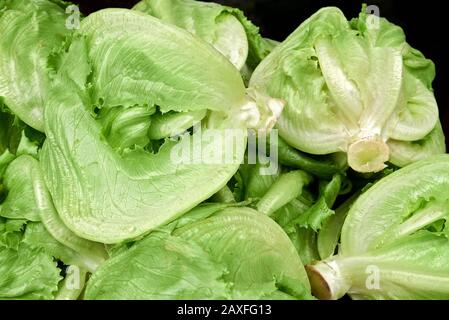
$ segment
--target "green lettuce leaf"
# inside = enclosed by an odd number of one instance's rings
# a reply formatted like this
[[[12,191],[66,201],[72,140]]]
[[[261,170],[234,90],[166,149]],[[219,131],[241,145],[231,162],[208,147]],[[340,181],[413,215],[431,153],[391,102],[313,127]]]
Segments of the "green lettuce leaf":
[[[58,4],[45,0],[15,0],[5,2],[4,7],[0,13],[0,27],[2,34],[0,41],[0,96],[13,113],[30,126],[40,131],[44,131],[43,113],[53,71],[49,67],[49,56],[60,48],[66,36],[71,32],[65,25],[67,17],[65,9]]]
[[[332,216],[335,212],[331,209],[333,206],[340,191],[341,183],[342,179],[339,174],[335,174],[331,181],[327,182],[321,182],[320,184],[321,186],[320,195],[317,201],[308,209],[291,222],[291,224],[296,224],[301,227],[306,228],[310,228],[316,232],[320,230],[324,222]]]
[[[26,155],[21,155],[10,163],[5,173],[3,183],[8,193],[5,200],[0,205],[0,216],[12,219],[23,219],[31,221],[40,221],[40,217],[35,202],[33,187],[32,172],[32,162],[29,161],[30,157]]]
[[[0,299],[52,299],[58,288],[58,283],[61,279],[60,272],[53,258],[41,249],[32,248],[22,242],[17,250],[6,248],[0,246]]]
[[[215,3],[187,0],[143,0],[134,6],[134,10],[141,11],[183,28],[214,46],[220,52],[238,69],[246,68],[253,70],[258,64],[271,50],[274,44],[260,36],[259,29],[246,18],[242,11],[237,9]]]
[[[164,113],[170,111],[191,111],[207,109],[224,111],[231,107],[237,108],[245,104],[245,88],[239,74],[223,56],[211,50],[210,45],[194,36],[188,32],[157,19],[139,12],[121,9],[104,9],[90,15],[82,21],[79,33],[85,37],[88,56],[92,67],[91,83],[93,87],[91,91],[94,103],[102,102],[103,106],[128,106],[157,104]],[[214,67],[210,68],[203,68],[205,59]]]
[[[87,284],[85,298],[90,299],[222,299],[239,298],[310,298],[308,281],[297,253],[282,229],[267,217],[248,208],[227,208],[206,219],[189,224],[174,231],[172,235],[162,232],[154,232],[134,244],[127,250],[120,251],[97,270]]]
[[[429,157],[435,154],[442,154],[446,152],[445,136],[440,121],[438,121],[434,129],[426,136],[422,139],[415,141],[402,141],[391,139],[387,142],[390,150],[390,162],[397,166],[402,167]]]
[[[17,220],[9,219],[5,219],[0,217],[0,247],[10,248],[11,249],[18,250],[19,245],[23,237],[23,231],[26,221],[21,219]]]
[[[223,276],[226,281],[232,283],[233,298],[245,299],[266,298],[279,298],[282,294],[301,299],[309,297],[308,292],[309,284],[304,272],[301,261],[294,247],[284,232],[274,221],[255,211],[248,208],[227,208],[209,218],[176,230],[174,234],[185,239],[197,243],[210,253],[214,260],[226,265],[228,273]]]
[[[31,222],[27,224],[23,238],[23,242],[25,243],[30,247],[43,250],[50,255],[55,258],[62,261],[66,265],[76,265],[92,272],[97,268],[102,261],[97,257],[92,257],[92,254],[83,254],[74,250],[55,239],[49,232],[42,223],[36,222]]]
[[[102,265],[92,276],[87,285],[85,299],[223,299],[227,297],[226,283],[221,279],[226,267],[212,261],[208,254],[197,245],[189,243],[177,237],[171,236],[167,233],[155,232],[133,245],[130,249],[115,256]]]

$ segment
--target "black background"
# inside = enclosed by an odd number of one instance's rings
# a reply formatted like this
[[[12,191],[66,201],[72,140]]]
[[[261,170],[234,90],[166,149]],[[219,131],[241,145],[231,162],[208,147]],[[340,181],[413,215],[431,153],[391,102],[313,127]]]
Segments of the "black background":
[[[385,0],[373,0],[366,3],[370,5],[377,5],[380,10],[380,15],[400,26],[404,29],[409,43],[422,52],[435,63],[437,75],[433,85],[440,110],[440,116],[446,134],[449,138],[449,52],[448,31],[449,16],[442,5],[443,1],[421,1],[417,2]],[[361,8],[362,1],[340,0],[227,0],[214,0],[216,2],[241,8],[252,21],[260,27],[263,36],[281,41],[287,36],[303,21],[320,8],[326,6],[337,6],[343,11],[348,19],[357,16]],[[130,8],[139,0],[79,0],[73,2],[79,4],[81,12],[86,15],[101,8],[112,7],[121,7]]]

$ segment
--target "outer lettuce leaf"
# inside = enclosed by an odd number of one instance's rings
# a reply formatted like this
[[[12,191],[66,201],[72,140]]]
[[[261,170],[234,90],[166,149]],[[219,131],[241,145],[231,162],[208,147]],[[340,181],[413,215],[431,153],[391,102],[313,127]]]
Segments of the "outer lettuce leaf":
[[[41,165],[56,208],[64,223],[78,235],[91,240],[112,243],[133,238],[170,221],[181,215],[212,195],[226,184],[237,169],[243,157],[245,138],[237,145],[232,164],[204,164],[200,160],[207,159],[207,148],[216,150],[212,143],[193,137],[187,137],[178,143],[169,141],[164,144],[157,154],[151,154],[141,149],[136,149],[119,156],[110,146],[100,139],[100,127],[77,98],[67,93],[63,103],[56,102],[48,106],[46,115],[48,136],[41,154]],[[196,163],[188,164],[175,164],[170,157],[173,149],[181,144],[189,144],[192,140],[197,147],[201,144],[203,154],[195,154]],[[230,143],[232,137],[222,137],[222,141]],[[82,138],[78,139],[80,133]]]
[[[300,259],[287,236],[275,222],[255,211],[247,208],[228,208],[210,218],[176,230],[173,234],[201,245],[214,259],[227,267],[228,273],[223,276],[226,282],[233,283],[232,294],[233,298],[246,299],[279,297],[281,292],[295,298],[303,299],[308,297],[309,284]]]
[[[439,120],[434,129],[426,136],[423,139],[409,142],[390,139],[388,143],[390,150],[390,162],[396,166],[403,167],[417,161],[422,160],[436,154],[442,154],[446,152],[445,137]]]
[[[27,223],[25,240],[31,247],[44,248],[50,254],[68,264],[77,264],[93,271],[107,257],[103,244],[94,243],[76,236],[63,224],[55,211],[49,194],[42,181],[42,177],[36,172],[40,168],[37,160],[28,155],[19,155],[7,168],[4,181],[8,191],[6,198],[0,205],[0,215],[9,219],[2,222],[0,242],[7,247],[17,249],[22,238],[23,226]],[[34,224],[28,221],[40,221],[44,224]],[[45,230],[39,230],[44,225],[50,233]]]
[[[85,299],[223,299],[227,297],[226,283],[221,279],[225,271],[225,267],[213,261],[207,253],[197,245],[165,233],[155,232],[135,244],[128,250],[110,259],[97,270],[88,282],[85,294]]]
[[[121,9],[104,9],[90,15],[82,21],[79,33],[86,37],[89,59],[93,68],[91,77],[93,101],[97,103],[101,101],[104,106],[129,106],[158,104],[162,112],[173,111],[188,111],[209,109],[219,111],[226,111],[231,107],[237,108],[245,104],[245,88],[238,72],[224,57],[211,49],[210,45],[194,36],[190,33],[160,20],[139,12]],[[214,67],[204,69],[204,60]]]
[[[77,263],[77,265],[81,266],[91,271],[96,269],[107,257],[106,251],[104,245],[101,243],[94,242],[78,236],[69,229],[63,222],[56,211],[51,197],[45,184],[44,179],[39,167],[37,160],[31,159],[29,160],[32,166],[33,188],[35,199],[35,205],[39,213],[42,223],[53,238],[62,244],[73,250],[80,255],[84,257],[85,263],[83,264]]]
[[[152,233],[142,240],[135,243],[131,248],[116,255],[99,268],[88,283],[85,298],[90,299],[122,299],[126,298],[139,299],[212,299],[247,298],[309,298],[309,284],[299,258],[288,238],[276,224],[268,218],[250,209],[244,208],[227,208],[206,219],[185,226],[174,231],[173,235],[159,232]]]
[[[141,11],[185,29],[201,38],[212,45],[226,57],[237,69],[241,69],[245,64],[248,54],[248,42],[245,30],[236,17],[231,12],[227,12],[227,8],[218,4],[187,0],[171,0],[167,1],[149,0],[138,2],[138,4],[132,9]]]
[[[0,216],[13,219],[24,219],[32,221],[40,221],[39,213],[36,207],[33,188],[32,173],[32,163],[31,163],[28,155],[21,155],[9,164],[5,173],[3,183],[8,192],[6,199],[0,204]]]
[[[42,249],[50,255],[57,259],[61,260],[65,265],[74,265],[79,266],[92,272],[99,266],[99,258],[93,257],[93,253],[89,255],[82,254],[61,243],[50,234],[42,223],[37,222],[35,223],[28,223],[24,235],[23,242],[29,246],[38,249]]]
[[[50,83],[50,76],[52,72],[48,66],[48,57],[61,46],[64,39],[70,30],[66,28],[65,23],[67,17],[63,8],[53,2],[45,0],[15,0],[5,2],[5,6],[0,13],[0,27],[2,34],[0,41],[0,95],[6,104],[19,118],[32,127],[40,131],[44,130],[43,114]]]
[[[254,69],[257,65],[271,50],[274,44],[260,36],[259,29],[250,22],[240,10],[214,3],[188,0],[145,0],[138,3],[133,9],[141,11],[183,28],[196,35],[211,44],[234,64],[237,69],[242,69],[246,63],[248,69]]]
[[[17,250],[0,247],[0,299],[52,299],[58,288],[58,283],[61,278],[59,271],[53,258],[41,249],[32,248],[27,245],[22,243]]]
[[[15,220],[0,218],[0,247],[3,247],[12,249],[17,250],[21,241],[23,237],[23,231],[26,221],[21,219],[19,220]]]

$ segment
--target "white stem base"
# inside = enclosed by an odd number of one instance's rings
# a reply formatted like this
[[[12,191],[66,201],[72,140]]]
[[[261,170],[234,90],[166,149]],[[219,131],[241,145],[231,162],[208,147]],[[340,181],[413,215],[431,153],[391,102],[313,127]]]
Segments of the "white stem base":
[[[349,145],[348,152],[348,163],[350,167],[356,171],[364,173],[378,172],[386,167],[385,162],[389,161],[390,151],[388,146],[379,136],[372,136],[370,137],[362,138]]]

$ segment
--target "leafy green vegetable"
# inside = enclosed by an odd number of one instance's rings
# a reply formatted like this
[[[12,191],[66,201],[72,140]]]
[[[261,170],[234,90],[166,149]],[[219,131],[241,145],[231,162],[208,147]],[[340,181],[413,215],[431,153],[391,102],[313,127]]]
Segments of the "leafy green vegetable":
[[[417,141],[407,142],[390,139],[388,143],[390,150],[390,159],[389,161],[395,165],[402,167],[423,159],[429,154],[442,154],[446,152],[445,137],[440,122],[438,121],[434,129],[426,136],[422,139]]]
[[[308,209],[291,222],[291,224],[295,224],[301,227],[310,228],[316,232],[321,228],[324,221],[325,221],[335,213],[331,209],[337,197],[340,190],[341,184],[341,177],[339,174],[335,174],[331,181],[325,184],[322,188],[319,199]]]
[[[339,254],[313,265],[307,267],[315,293],[318,297],[332,299],[338,298],[347,293],[352,297],[358,299],[447,299],[449,276],[448,250],[449,239],[445,233],[448,216],[447,204],[448,200],[447,191],[449,183],[449,156],[440,155],[415,163],[397,171],[382,179],[359,197],[351,207],[343,226]],[[439,221],[443,222],[435,225]]]
[[[12,249],[17,250],[22,239],[23,234],[22,233],[26,221],[21,219],[19,220],[12,220],[0,218],[0,247],[3,247]]]
[[[360,194],[360,192],[357,192],[337,208],[335,210],[334,214],[327,219],[324,223],[318,234],[317,239],[317,247],[320,259],[326,259],[334,254],[338,244],[342,228],[348,212],[351,206]]]
[[[304,170],[321,178],[331,178],[333,174],[345,171],[345,165],[341,165],[340,161],[338,161],[339,156],[337,155],[314,157],[305,154],[287,144],[284,140],[279,137],[278,144],[279,160],[282,165]]]
[[[8,194],[4,202],[0,204],[0,216],[16,219],[24,219],[32,221],[40,221],[39,213],[37,212],[34,200],[34,193],[32,184],[31,167],[28,158],[30,156],[20,156],[9,164],[4,176],[4,185],[7,190],[9,190]]]
[[[264,175],[261,174],[261,170],[268,166],[257,162],[255,165],[247,164],[248,160],[244,160],[246,161],[241,165],[237,174],[239,179],[241,179],[240,184],[243,200],[258,199],[262,197],[271,187],[274,182],[278,179],[280,174],[280,170],[277,170],[274,174]]]
[[[185,29],[201,38],[211,44],[227,58],[237,69],[241,69],[245,64],[248,54],[248,42],[245,30],[236,17],[230,12],[226,12],[226,7],[213,3],[203,3],[198,1],[172,0],[167,1],[147,0],[138,3],[133,9],[144,12]]]
[[[244,206],[248,204],[248,202],[233,203],[229,202],[225,202],[207,203],[207,202],[199,205],[171,223],[166,227],[171,227],[170,229],[180,228],[184,226],[207,218],[218,212],[230,207],[240,207]]]
[[[234,203],[237,201],[236,200],[233,193],[230,188],[226,185],[215,194],[210,199],[216,202],[230,203]]]
[[[435,65],[407,43],[402,29],[364,11],[349,22],[338,8],[324,8],[305,21],[282,43],[263,37],[241,10],[218,4],[191,0],[142,0],[132,9],[103,9],[84,17],[77,6],[61,0],[0,0],[0,299],[295,299],[338,298],[346,294],[355,299],[447,299],[449,290],[449,156],[445,154],[445,139],[432,89]]]
[[[55,258],[60,260],[67,265],[75,265],[80,266],[91,272],[95,271],[99,264],[106,259],[101,259],[103,255],[94,256],[92,253],[85,255],[67,246],[60,242],[52,236],[42,223],[36,223],[32,222],[27,224],[23,239],[24,243],[31,247],[43,249],[47,253]]]
[[[319,260],[319,254],[317,244],[317,236],[316,232],[309,228],[294,226],[294,231],[289,232],[289,236],[301,258],[301,260],[304,264],[308,264],[314,261]]]
[[[424,139],[435,127],[438,121],[438,108],[430,86],[434,76],[433,63],[407,44],[402,30],[384,19],[369,15],[363,10],[358,18],[348,22],[341,11],[336,8],[323,8],[304,22],[257,67],[252,76],[250,86],[266,92],[271,96],[287,100],[287,105],[278,123],[279,133],[288,144],[302,151],[318,155],[323,155],[342,151],[347,153],[349,166],[360,172],[376,172],[382,170],[391,157],[393,163],[403,165],[430,155],[444,152],[442,136],[435,133],[426,147],[418,148],[409,146],[410,142]],[[390,149],[389,140],[398,141],[414,151],[399,153],[397,143]],[[379,28],[373,28],[369,22],[370,18],[377,19]]]
[[[0,96],[13,113],[30,126],[40,131],[44,130],[43,114],[51,79],[52,72],[49,63],[49,56],[61,47],[64,39],[71,31],[65,26],[66,18],[65,10],[58,4],[45,0],[10,0],[5,2],[0,15],[0,30],[2,30],[2,36],[0,40]]]
[[[190,299],[209,298],[222,299],[226,297],[226,284],[220,279],[225,269],[210,259],[206,252],[197,245],[188,243],[179,238],[165,233],[155,232],[133,246],[128,250],[112,258],[100,267],[88,282],[85,295],[86,299]]]
[[[269,126],[273,116],[269,104],[256,106],[245,93],[245,89],[239,73],[208,45],[187,32],[146,15],[123,9],[107,9],[92,14],[82,21],[80,30],[73,40],[67,55],[63,60],[59,80],[45,110],[46,132],[47,136],[40,159],[46,182],[58,213],[65,224],[78,235],[91,240],[112,243],[132,239],[175,219],[209,197],[222,188],[235,172],[242,161],[245,144],[245,130],[237,130],[237,143],[233,143],[236,135],[229,135],[224,128],[244,129],[248,125],[240,110],[249,105],[259,115],[253,125]],[[204,124],[204,130],[182,137],[180,141],[166,140],[156,153],[150,153],[139,147],[124,149],[121,156],[111,147],[124,144],[104,143],[100,123],[90,116],[89,106],[101,103],[102,111],[117,105],[135,109],[135,105],[158,105],[161,112],[214,111]],[[216,164],[206,162],[212,150],[216,158],[223,159],[228,146],[235,144],[231,161]],[[220,139],[211,140],[206,132],[210,129],[219,129]],[[187,159],[182,155],[178,156],[179,163],[175,163],[172,156],[187,148]],[[214,68],[201,68],[204,60],[210,61]],[[71,67],[74,62],[82,72],[75,73]],[[120,130],[114,134],[109,131],[108,139],[114,136],[121,137]],[[104,50],[115,53],[104,56]],[[87,95],[86,86],[91,94]],[[135,115],[141,119],[141,113]],[[97,152],[91,153],[93,147]]]
[[[54,205],[47,189],[42,175],[40,171],[38,162],[33,159],[29,159],[33,166],[32,170],[33,182],[32,181],[35,199],[35,205],[39,213],[40,218],[45,228],[55,240],[73,250],[80,255],[84,256],[85,264],[76,263],[86,268],[91,271],[96,269],[98,265],[102,263],[107,257],[105,249],[103,244],[90,241],[78,236],[68,229],[59,216],[54,207]]]
[[[106,262],[92,277],[87,286],[85,298],[90,299],[187,299],[204,298],[213,299],[236,298],[310,298],[308,281],[297,253],[282,229],[267,217],[253,210],[246,208],[227,208],[204,220],[198,221],[175,230],[173,234],[155,232],[135,244],[128,250],[117,255]]]
[[[0,246],[0,299],[52,299],[54,292],[58,289],[57,285],[61,278],[56,263],[51,256],[47,254],[41,249],[32,248],[25,244],[20,244],[17,250],[7,248]]]
[[[178,26],[185,29],[211,44],[220,52],[239,70],[243,68],[247,64],[247,68],[254,69],[257,65],[271,50],[273,43],[261,37],[259,33],[259,29],[250,22],[240,10],[214,3],[208,3],[199,1],[185,0],[144,0],[135,5],[134,10],[141,11]]]
[[[13,154],[17,148],[18,144],[20,140],[20,128],[16,124],[16,120],[15,122],[14,116],[8,113],[0,111],[0,126],[2,129],[0,132],[0,154],[4,154],[7,150],[11,150]],[[0,103],[0,110],[1,108],[1,101]]]
[[[273,214],[277,210],[296,198],[301,194],[303,186],[311,182],[311,177],[303,171],[298,170],[286,173],[280,176],[260,200],[257,205],[257,209],[262,213],[269,215]]]

